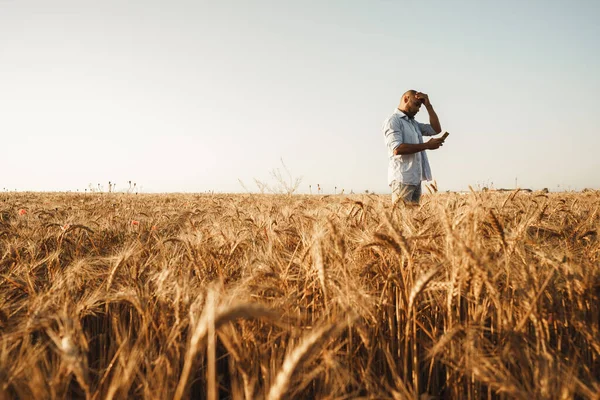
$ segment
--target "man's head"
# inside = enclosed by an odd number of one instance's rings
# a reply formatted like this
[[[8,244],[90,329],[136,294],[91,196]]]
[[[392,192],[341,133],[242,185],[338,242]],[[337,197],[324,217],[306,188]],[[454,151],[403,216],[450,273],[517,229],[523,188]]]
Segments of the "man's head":
[[[400,104],[398,108],[410,117],[414,117],[419,111],[422,104],[422,100],[417,98],[417,91],[413,90],[408,90],[401,96]]]

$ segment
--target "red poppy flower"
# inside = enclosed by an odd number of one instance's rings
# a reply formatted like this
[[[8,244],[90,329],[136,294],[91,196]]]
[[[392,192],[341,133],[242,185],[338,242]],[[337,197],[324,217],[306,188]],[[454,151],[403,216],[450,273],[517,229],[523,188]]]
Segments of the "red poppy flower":
[[[132,219],[131,223],[133,226],[137,226],[139,225],[139,221],[133,220]]]
[[[21,216],[25,215],[26,213],[27,215],[27,211],[24,209],[19,209],[18,214]]]

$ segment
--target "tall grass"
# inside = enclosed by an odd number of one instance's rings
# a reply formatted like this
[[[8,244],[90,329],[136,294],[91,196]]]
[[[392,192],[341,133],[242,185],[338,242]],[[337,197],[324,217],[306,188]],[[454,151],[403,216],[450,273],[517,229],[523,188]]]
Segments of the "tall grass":
[[[468,195],[434,194],[425,196],[420,207],[392,207],[388,196],[365,195],[347,196],[52,194],[2,194],[0,200],[0,398],[86,398],[90,399],[145,398],[396,398],[598,399],[600,388],[600,246],[598,242],[600,193],[544,194],[475,192]]]

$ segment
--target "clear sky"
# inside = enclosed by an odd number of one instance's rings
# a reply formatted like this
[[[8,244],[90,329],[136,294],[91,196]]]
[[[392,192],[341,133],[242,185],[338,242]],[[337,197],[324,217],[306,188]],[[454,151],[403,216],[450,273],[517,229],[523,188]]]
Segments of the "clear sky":
[[[0,187],[22,190],[74,190],[112,181],[122,190],[130,179],[148,191],[241,192],[240,180],[255,191],[254,178],[273,183],[269,173],[283,160],[293,175],[303,177],[301,193],[320,183],[324,191],[387,192],[387,157],[381,126],[407,88],[428,93],[444,128],[451,133],[443,148],[429,153],[433,174],[441,190],[465,190],[470,185],[516,186],[557,190],[600,188],[600,127],[600,1],[410,1],[374,0],[230,1],[0,0]],[[424,108],[416,119],[428,122]]]

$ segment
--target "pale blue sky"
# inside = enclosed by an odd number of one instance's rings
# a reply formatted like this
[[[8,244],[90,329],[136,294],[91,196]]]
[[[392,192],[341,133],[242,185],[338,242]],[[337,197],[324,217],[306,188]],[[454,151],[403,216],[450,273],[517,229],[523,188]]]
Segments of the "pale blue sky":
[[[413,88],[428,93],[444,128],[451,133],[444,147],[428,153],[434,176],[441,190],[461,190],[493,182],[495,187],[514,187],[516,176],[520,187],[560,189],[600,188],[600,131],[598,124],[600,101],[600,2],[596,1],[282,1],[46,1],[0,0],[0,133],[3,147],[0,159],[0,187],[23,190],[83,190],[90,183],[114,181],[123,189],[129,179],[151,191],[242,192],[238,179],[254,190],[253,178],[272,182],[268,173],[283,159],[294,175],[303,177],[301,192],[318,183],[328,192],[338,189],[387,193],[387,153],[381,130],[382,121],[394,110],[403,91]],[[428,122],[425,109],[416,118]]]

